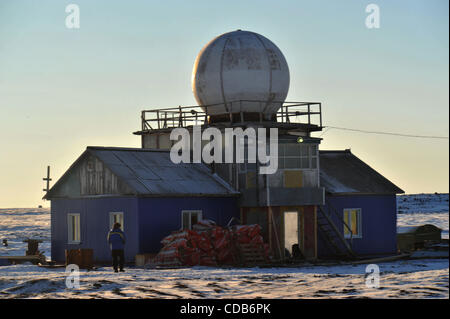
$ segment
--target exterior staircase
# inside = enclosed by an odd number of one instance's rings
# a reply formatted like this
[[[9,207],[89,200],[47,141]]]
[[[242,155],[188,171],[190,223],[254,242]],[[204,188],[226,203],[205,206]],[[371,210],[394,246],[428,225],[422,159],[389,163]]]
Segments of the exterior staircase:
[[[339,230],[339,229],[333,221],[331,213],[326,211],[322,206],[318,206],[317,215],[317,225],[318,231],[325,243],[328,247],[335,255],[335,257],[345,259],[354,259],[356,256],[352,248],[352,235],[347,240],[344,236],[343,232]],[[345,223],[342,217],[338,215],[336,211],[327,203],[329,210],[336,215],[345,227],[350,230],[350,234],[352,234],[350,227]]]

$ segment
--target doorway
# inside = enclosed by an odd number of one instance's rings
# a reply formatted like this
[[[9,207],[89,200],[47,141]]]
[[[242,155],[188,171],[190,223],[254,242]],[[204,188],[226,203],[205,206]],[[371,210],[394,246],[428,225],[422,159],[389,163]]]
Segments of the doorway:
[[[284,245],[285,251],[289,252],[290,256],[293,256],[293,245],[298,245],[298,248],[302,248],[299,241],[300,220],[298,211],[284,211]]]

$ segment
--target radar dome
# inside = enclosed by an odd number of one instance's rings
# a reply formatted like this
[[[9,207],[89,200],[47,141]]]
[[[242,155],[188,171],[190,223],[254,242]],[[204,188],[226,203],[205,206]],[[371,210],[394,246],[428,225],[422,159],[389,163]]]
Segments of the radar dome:
[[[193,92],[199,105],[207,108],[207,114],[216,115],[234,113],[263,113],[266,120],[270,119],[282,105],[288,93],[290,79],[288,66],[284,56],[278,47],[266,37],[253,32],[237,30],[233,32],[226,33],[215,38],[206,45],[197,56],[192,73],[192,82]]]

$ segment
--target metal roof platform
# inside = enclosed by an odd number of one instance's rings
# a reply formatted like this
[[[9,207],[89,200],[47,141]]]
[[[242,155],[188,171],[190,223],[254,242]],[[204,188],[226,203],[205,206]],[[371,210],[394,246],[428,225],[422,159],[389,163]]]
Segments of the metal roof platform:
[[[173,108],[168,108],[149,110],[143,110],[141,113],[141,130],[133,133],[136,135],[142,135],[155,132],[168,132],[175,128],[190,128],[196,125],[206,127],[234,127],[250,126],[269,127],[295,131],[310,132],[322,130],[322,106],[320,102],[276,102],[240,100],[225,103],[202,106],[181,106]],[[258,106],[260,112],[247,112],[239,106],[243,103],[253,103]],[[210,114],[208,109],[222,105],[229,111],[225,114]],[[265,111],[268,104],[279,104],[279,109],[277,113],[271,114]]]

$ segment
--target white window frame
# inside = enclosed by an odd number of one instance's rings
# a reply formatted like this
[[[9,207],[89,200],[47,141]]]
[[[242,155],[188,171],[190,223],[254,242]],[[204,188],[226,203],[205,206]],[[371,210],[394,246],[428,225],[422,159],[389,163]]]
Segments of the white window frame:
[[[120,212],[119,211],[115,212],[110,212],[109,215],[109,221],[110,229],[112,229],[115,222],[114,220],[114,216],[120,216],[122,217],[118,220],[121,220],[120,225],[121,223],[121,229],[123,232],[124,228],[124,212]]]
[[[67,216],[68,237],[68,243],[71,244],[80,244],[81,242],[81,217],[79,213],[68,213]],[[73,222],[73,217],[75,217],[75,219],[78,223],[77,227],[75,227],[77,232],[75,235],[73,231],[74,227]]]
[[[202,210],[182,210],[181,215],[181,228],[182,230],[185,229],[184,226],[183,221],[184,223],[184,218],[183,218],[185,214],[189,214],[189,224],[187,229],[192,230],[191,219],[191,215],[194,214],[198,214],[198,221],[202,220]]]
[[[343,229],[344,237],[348,239],[353,238],[362,238],[362,209],[360,208],[344,208],[343,211],[343,219],[345,223],[345,217],[346,211],[357,211],[357,221],[358,225],[357,226],[358,234],[347,234],[345,233],[346,227],[347,226],[343,225],[344,231]],[[352,225],[348,225],[352,230]],[[351,219],[350,217],[350,221],[351,223]]]
[[[319,161],[318,160],[319,153],[318,148],[319,148],[318,144],[312,143],[280,143],[279,146],[278,160],[280,169],[293,170],[318,170]],[[288,145],[295,145],[301,148],[306,148],[308,153],[307,155],[303,155],[301,149],[299,149],[301,155],[293,155],[285,156],[285,147]],[[286,165],[286,159],[299,159],[300,167],[291,168],[293,167],[287,168]],[[301,163],[303,159],[308,159],[308,163],[307,167],[302,167]],[[313,148],[315,148],[315,152],[313,152]],[[313,163],[316,165],[313,168]]]

